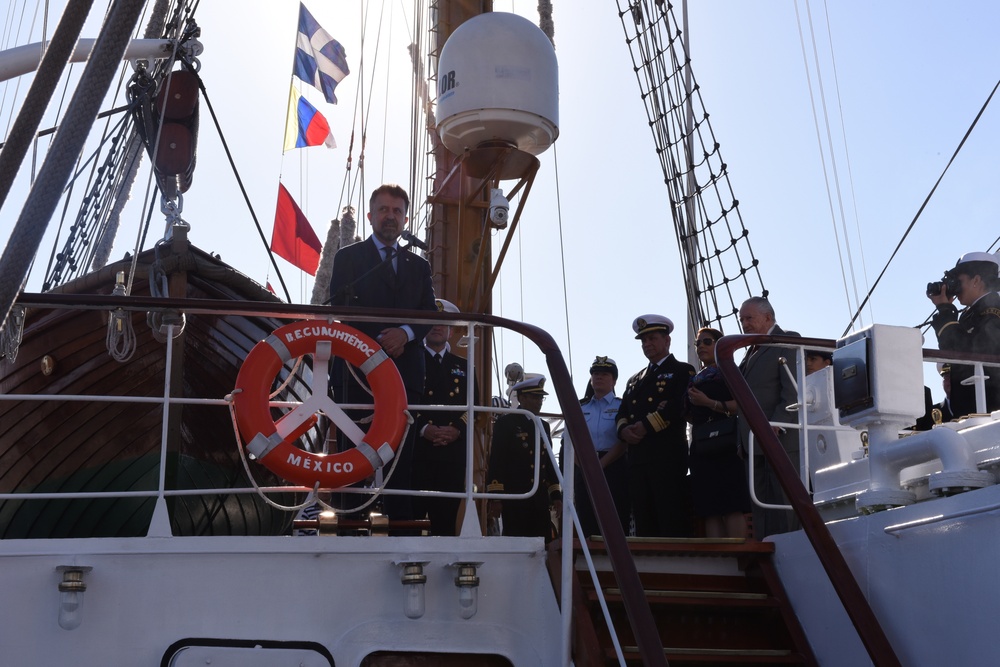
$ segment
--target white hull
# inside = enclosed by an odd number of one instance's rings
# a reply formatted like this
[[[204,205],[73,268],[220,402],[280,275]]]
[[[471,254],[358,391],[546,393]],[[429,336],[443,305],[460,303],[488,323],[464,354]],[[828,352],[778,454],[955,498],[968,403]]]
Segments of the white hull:
[[[167,649],[179,642],[194,639],[311,642],[328,649],[338,667],[356,666],[373,651],[431,650],[446,653],[491,653],[507,657],[515,665],[559,665],[559,615],[540,538],[219,537],[122,539],[6,540],[0,554],[0,589],[7,600],[19,600],[17,606],[7,606],[0,632],[4,666],[53,665],[103,666],[117,664],[189,664],[180,660],[170,663]],[[90,566],[79,628],[65,631],[58,625],[60,565]],[[404,616],[400,561],[424,561],[426,610],[420,619]],[[470,619],[461,618],[453,562],[481,561],[478,612]],[[247,664],[249,648],[231,652],[234,663],[226,662],[226,650],[214,649],[213,665]],[[271,655],[274,664],[288,664],[294,650]],[[327,664],[318,658],[301,664]]]
[[[950,497],[832,523],[828,525],[903,665],[917,667],[947,665],[987,665],[996,663],[996,618],[1000,617],[1000,580],[995,565],[1000,548],[1000,487],[993,486]],[[803,531],[771,537],[777,546],[774,562],[798,617],[821,665],[833,667],[858,667],[872,664]]]

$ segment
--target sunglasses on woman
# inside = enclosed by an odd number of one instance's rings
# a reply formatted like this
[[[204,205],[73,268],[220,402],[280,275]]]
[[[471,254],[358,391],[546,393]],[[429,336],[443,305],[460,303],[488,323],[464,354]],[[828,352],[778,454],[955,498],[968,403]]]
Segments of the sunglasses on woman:
[[[709,346],[713,345],[717,341],[710,337],[704,337],[696,340],[696,346],[700,345]]]

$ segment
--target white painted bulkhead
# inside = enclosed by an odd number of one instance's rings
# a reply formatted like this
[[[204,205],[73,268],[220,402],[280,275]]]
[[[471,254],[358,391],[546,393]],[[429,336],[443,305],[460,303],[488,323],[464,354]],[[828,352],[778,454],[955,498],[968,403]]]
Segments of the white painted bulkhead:
[[[992,486],[958,495],[835,522],[828,525],[903,665],[910,667],[967,666],[997,664],[996,620],[1000,615],[1000,571],[995,567],[1000,549],[1000,487]],[[777,545],[774,561],[789,598],[822,667],[861,667],[872,664],[803,531],[767,538]]]
[[[5,540],[0,555],[0,587],[8,600],[19,600],[0,624],[3,665],[75,665],[85,667],[115,664],[160,665],[168,648],[180,640],[194,638],[318,643],[330,651],[338,667],[357,666],[367,654],[380,650],[491,653],[506,656],[513,665],[551,666],[560,663],[560,618],[541,538],[293,537],[150,537],[123,539]],[[89,567],[80,624],[75,630],[63,630],[58,623],[62,564]],[[404,616],[400,561],[424,561],[426,612],[417,620]],[[461,618],[454,562],[479,562],[478,612],[469,620]]]

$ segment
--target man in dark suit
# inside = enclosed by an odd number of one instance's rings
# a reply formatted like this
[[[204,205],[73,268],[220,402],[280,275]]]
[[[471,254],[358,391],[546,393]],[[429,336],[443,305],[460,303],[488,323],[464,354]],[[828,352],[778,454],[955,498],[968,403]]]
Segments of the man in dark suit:
[[[382,185],[371,194],[368,215],[373,231],[367,240],[341,248],[334,257],[330,288],[331,304],[389,309],[436,310],[430,267],[425,259],[399,247],[398,240],[406,225],[409,200],[406,191],[397,185]],[[350,322],[352,326],[376,339],[399,369],[410,404],[419,403],[423,392],[424,376],[424,353],[422,340],[431,327],[424,324],[396,322]],[[333,365],[332,386],[336,400],[349,403],[371,403],[370,395],[356,379],[339,357]],[[410,488],[411,464],[414,433],[412,427],[398,454],[399,460],[388,484],[389,488]],[[410,519],[412,514],[410,498],[405,496],[386,496],[383,510],[394,519]]]
[[[461,492],[465,490],[468,413],[465,409],[453,411],[423,411],[417,416],[414,428],[417,434],[413,457],[413,483],[415,488],[436,491]],[[450,344],[451,326],[439,324],[432,327],[424,339],[426,369],[423,402],[427,405],[452,405],[465,407],[471,390],[474,404],[476,400],[476,385],[469,386],[467,374],[467,360],[451,352]],[[431,523],[431,535],[458,535],[460,498],[444,498],[420,497],[413,500],[416,518],[422,518],[426,515]],[[438,308],[443,312],[459,313],[459,309],[450,302],[443,299],[437,299]]]
[[[644,315],[634,320],[633,329],[650,366],[629,378],[616,418],[618,437],[628,445],[627,451],[629,488],[637,537],[686,537],[691,535],[691,515],[687,475],[688,453],[686,422],[683,417],[683,398],[695,370],[691,365],[678,361],[669,351],[673,321],[659,315]]]
[[[794,350],[776,347],[752,346],[740,365],[740,369],[761,408],[771,422],[795,422],[794,413],[787,412],[786,407],[799,401],[792,378],[796,373],[796,354]],[[764,297],[750,297],[742,305],[738,313],[743,333],[798,336],[796,332],[786,332],[776,324],[774,308]],[[788,504],[787,500],[774,472],[759,448],[755,446],[754,463],[755,472],[754,487],[758,500],[771,504]],[[782,510],[765,510],[754,505],[753,510],[754,535],[758,540],[768,535],[796,530],[799,524],[793,512]],[[772,426],[795,470],[800,471],[799,439],[797,430]],[[749,440],[749,429],[745,420],[740,420],[741,441],[746,449]]]

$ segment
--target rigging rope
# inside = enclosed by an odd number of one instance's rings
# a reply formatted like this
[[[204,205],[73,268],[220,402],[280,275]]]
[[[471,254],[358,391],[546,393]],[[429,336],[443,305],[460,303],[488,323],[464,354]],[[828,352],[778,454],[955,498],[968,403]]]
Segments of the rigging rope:
[[[6,144],[0,151],[0,207],[4,203],[50,100],[81,31],[93,0],[70,0],[43,58],[12,128],[8,128]]]
[[[564,320],[566,328],[567,344],[567,360],[569,368],[573,368],[572,341],[569,324],[569,311],[564,242],[563,225],[561,206],[561,194],[558,161],[558,147],[553,143],[553,154],[558,228],[559,232],[560,256],[564,306]]]
[[[110,256],[111,251],[120,223],[121,214],[137,178],[142,159],[142,143],[139,135],[134,129],[130,132],[125,155],[125,162],[128,170],[121,176],[120,185],[115,196],[117,202],[101,232],[93,254],[93,259],[90,263],[91,268],[95,270],[105,266]],[[148,39],[165,34],[168,9],[168,0],[156,0],[151,12],[143,37]],[[179,45],[176,40],[170,61],[166,68],[168,72],[173,69],[173,64]],[[136,246],[132,253],[137,256],[142,246]],[[150,189],[147,181],[147,195]]]
[[[872,294],[886,272],[940,184],[982,116],[1000,85],[999,80],[991,91],[938,178],[906,229],[902,237],[894,249],[889,258],[852,318],[842,335],[847,335],[861,311],[870,299]]]
[[[643,0],[618,0],[619,13],[670,199],[674,231],[680,248],[688,300],[689,328],[694,329],[702,325],[713,325],[724,331],[727,322],[738,330],[736,319],[739,304],[751,295],[767,296],[753,251],[729,180],[728,167],[723,160],[687,55],[684,33],[678,25],[672,6],[658,1],[654,6]]]
[[[115,238],[122,210],[126,205],[141,158],[141,141],[136,137],[134,112],[142,100],[134,94],[137,88],[147,95],[154,90],[159,76],[164,72],[171,72],[180,47],[188,42],[191,34],[175,40],[170,58],[153,64],[158,73],[147,77],[145,64],[140,64],[129,81],[130,87],[126,91],[130,103],[121,109],[131,112],[112,125],[109,111],[98,115],[107,118],[101,140],[88,159],[78,168],[71,181],[59,228],[46,271],[43,289],[47,290],[87,271],[88,267],[96,269],[105,264]],[[94,159],[84,196],[61,253],[54,254],[67,212],[72,189],[82,169]],[[154,7],[144,34],[149,38],[178,34],[179,28],[174,24],[164,30],[164,20],[168,11],[167,0],[159,0]],[[125,85],[128,65],[123,65],[118,80],[118,87],[114,94],[116,99]],[[103,165],[98,168],[96,158],[110,141],[111,145]],[[183,5],[178,5],[174,19],[178,21]],[[132,281],[130,276],[127,289],[130,294]],[[137,255],[141,248],[136,247],[133,252]],[[138,26],[133,35],[140,33]]]
[[[111,311],[108,322],[106,338],[106,347],[110,356],[115,360],[122,363],[129,360],[133,355],[137,346],[137,341],[131,318],[130,312],[119,308]],[[120,272],[112,293],[115,296],[126,296],[126,290],[124,282],[124,277]]]
[[[817,105],[813,87],[813,78],[810,74],[809,63],[799,12],[798,1],[795,2],[795,10],[803,61],[806,72],[806,78],[821,164],[826,190],[831,225],[834,234],[846,302],[849,314],[853,308],[851,296],[852,289],[854,304],[860,301],[858,290],[852,250],[847,227],[837,159],[833,146],[833,141],[823,79],[810,6],[806,2],[806,13],[811,41],[815,74],[820,100],[818,107],[822,112],[822,123],[825,130],[826,144],[820,131],[820,115],[817,111]],[[828,172],[825,146],[829,146],[829,159],[830,171]],[[841,241],[841,233],[837,227],[838,219],[842,229],[843,245]],[[848,268],[845,268],[844,255],[846,251]],[[837,211],[834,207],[834,195],[836,195]],[[846,136],[841,136],[846,147]],[[831,45],[833,35],[828,35]],[[833,181],[831,186],[831,172]]]
[[[6,358],[9,363],[13,364],[16,359],[22,339],[26,308],[16,303],[10,313],[3,329],[0,329],[0,357]]]
[[[57,134],[34,187],[30,193],[0,260],[0,272],[9,278],[0,284],[0,316],[5,321],[27,278],[31,262],[35,256],[52,214],[56,207],[58,195],[66,183],[98,111],[99,106],[111,83],[143,5],[140,0],[122,0],[114,4],[70,104],[67,117],[74,119]]]
[[[254,209],[227,142],[202,79],[198,73],[192,70],[212,119],[231,168],[253,221],[283,290],[287,302],[291,302],[289,291],[275,259],[270,251],[270,247],[261,225]]]

